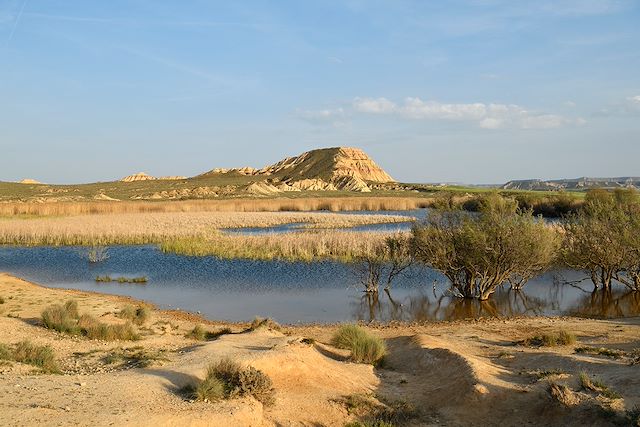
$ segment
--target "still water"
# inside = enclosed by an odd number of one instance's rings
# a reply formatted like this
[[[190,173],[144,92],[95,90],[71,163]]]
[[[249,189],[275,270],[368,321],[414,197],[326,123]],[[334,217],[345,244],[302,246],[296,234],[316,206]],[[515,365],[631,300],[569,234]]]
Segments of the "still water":
[[[282,323],[334,322],[355,320],[402,321],[442,320],[484,316],[541,315],[571,315],[608,317],[640,315],[640,295],[626,292],[623,288],[616,288],[611,294],[591,293],[592,285],[586,281],[574,286],[559,284],[558,277],[573,281],[584,277],[582,273],[570,271],[548,273],[533,280],[520,293],[499,289],[489,302],[463,301],[448,295],[446,282],[435,272],[420,267],[397,279],[389,293],[381,292],[377,299],[364,294],[358,286],[359,281],[352,267],[336,262],[295,263],[274,261],[223,260],[211,257],[190,257],[163,253],[154,246],[115,246],[108,249],[108,258],[100,263],[88,263],[86,248],[72,247],[51,248],[0,247],[0,270],[49,287],[87,290],[129,296],[154,303],[161,307],[200,312],[208,318],[232,321],[250,320],[257,315],[271,317]],[[123,276],[128,277],[147,276],[148,284],[95,283],[97,275]]]

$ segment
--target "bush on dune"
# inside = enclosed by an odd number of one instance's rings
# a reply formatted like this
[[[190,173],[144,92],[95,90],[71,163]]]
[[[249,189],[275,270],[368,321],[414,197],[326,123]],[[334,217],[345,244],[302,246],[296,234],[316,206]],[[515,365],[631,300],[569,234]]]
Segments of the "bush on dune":
[[[332,344],[336,347],[343,349],[347,349],[351,351],[351,359],[358,363],[379,364],[386,354],[386,346],[383,340],[377,337],[371,335],[364,329],[356,325],[342,325],[332,339]]]

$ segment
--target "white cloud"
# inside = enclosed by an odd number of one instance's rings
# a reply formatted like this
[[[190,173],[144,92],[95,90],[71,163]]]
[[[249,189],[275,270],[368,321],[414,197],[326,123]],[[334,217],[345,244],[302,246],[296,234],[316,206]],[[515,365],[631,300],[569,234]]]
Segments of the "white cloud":
[[[640,105],[640,95],[636,95],[638,96],[632,96],[627,98],[627,99],[631,104],[635,104]]]
[[[347,113],[344,108],[340,107],[339,108],[315,110],[304,110],[300,109],[296,110],[295,115],[299,118],[316,125],[326,124],[330,124],[334,126],[339,126],[344,124],[347,118]]]
[[[375,99],[371,98],[355,98],[352,105],[355,110],[356,111],[364,113],[383,114],[390,113],[394,112],[397,108],[396,104],[383,97]]]
[[[445,103],[431,100],[425,101],[416,97],[407,97],[403,104],[399,105],[385,98],[355,98],[352,105],[355,111],[364,114],[380,114],[391,115],[405,119],[420,120],[441,120],[467,122],[476,123],[480,128],[487,129],[513,128],[530,129],[545,129],[556,128],[568,125],[582,125],[587,122],[581,118],[573,119],[554,114],[541,113],[530,111],[520,106],[512,104],[459,103],[455,104]]]

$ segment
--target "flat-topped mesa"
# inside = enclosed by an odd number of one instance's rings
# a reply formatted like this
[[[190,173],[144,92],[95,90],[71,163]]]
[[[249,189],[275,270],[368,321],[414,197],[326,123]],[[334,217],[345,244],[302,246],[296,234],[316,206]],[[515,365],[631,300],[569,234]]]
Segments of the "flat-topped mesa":
[[[143,172],[140,172],[135,174],[127,176],[121,179],[120,178],[120,182],[133,182],[153,180],[181,180],[188,178],[184,176],[169,176],[155,177],[147,174]]]

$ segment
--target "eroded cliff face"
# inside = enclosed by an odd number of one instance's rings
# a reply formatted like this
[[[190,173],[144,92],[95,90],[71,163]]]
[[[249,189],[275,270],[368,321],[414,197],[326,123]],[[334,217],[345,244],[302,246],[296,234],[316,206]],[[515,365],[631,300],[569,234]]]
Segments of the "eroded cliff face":
[[[295,157],[286,158],[279,162],[261,169],[256,173],[268,175],[279,176],[284,180],[293,182],[303,179],[320,179],[332,183],[343,177],[354,177],[356,181],[373,182],[393,182],[394,180],[361,149],[346,147],[336,147],[309,151]]]

